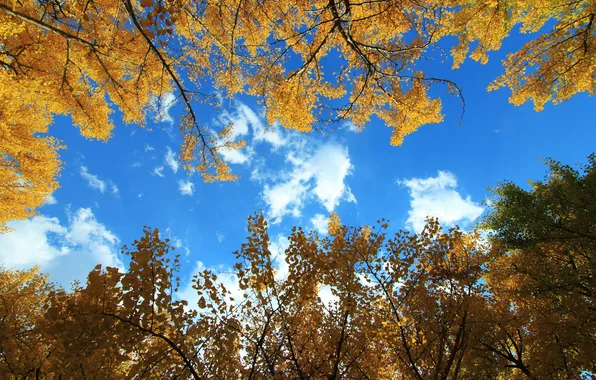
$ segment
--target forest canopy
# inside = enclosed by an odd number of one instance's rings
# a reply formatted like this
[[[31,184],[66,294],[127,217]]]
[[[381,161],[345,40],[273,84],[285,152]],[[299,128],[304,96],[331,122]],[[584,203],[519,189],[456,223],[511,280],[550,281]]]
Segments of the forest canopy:
[[[578,378],[593,373],[596,364],[594,256],[595,165],[593,155],[586,166],[577,170],[550,160],[550,173],[544,182],[535,182],[529,191],[506,182],[495,188],[495,205],[483,227],[492,231],[488,236],[480,230],[444,229],[432,218],[421,233],[389,232],[389,221],[381,220],[374,226],[346,227],[334,213],[328,221],[329,237],[295,227],[289,238],[289,246],[282,252],[272,251],[267,222],[259,212],[248,219],[248,237],[236,254],[234,273],[241,295],[234,298],[211,269],[202,271],[192,280],[195,296],[192,304],[180,297],[178,272],[181,264],[171,242],[161,237],[158,230],[146,228],[141,238],[122,251],[131,260],[127,270],[98,267],[89,274],[86,284],[75,284],[69,292],[54,285],[36,268],[25,271],[4,269],[0,273],[0,375],[4,378],[189,378],[326,378],[415,379],[438,378],[498,378],[509,379]],[[278,261],[282,259],[286,269],[280,271]]]
[[[539,111],[549,102],[559,103],[581,92],[595,92],[594,1],[466,1],[462,0],[409,2],[391,1],[251,1],[123,0],[89,1],[0,1],[0,125],[2,161],[0,181],[6,185],[0,188],[0,223],[31,217],[59,185],[61,142],[47,133],[56,115],[68,115],[86,138],[108,141],[114,128],[113,112],[118,110],[124,122],[143,126],[165,106],[178,102],[185,111],[179,122],[180,145],[178,156],[186,170],[200,172],[206,181],[236,179],[221,152],[243,148],[244,141],[232,141],[233,125],[217,130],[209,129],[196,110],[202,102],[218,108],[220,100],[246,94],[260,101],[269,124],[303,132],[332,130],[334,125],[348,122],[361,130],[375,116],[393,130],[390,144],[397,145],[421,126],[443,121],[441,99],[430,95],[430,87],[442,86],[463,100],[461,89],[448,78],[439,77],[423,69],[428,58],[448,62],[457,69],[467,57],[485,64],[491,51],[499,50],[505,38],[518,30],[531,35],[526,44],[503,60],[504,72],[488,88],[509,87],[512,103],[518,105],[531,100]]]
[[[552,151],[583,151],[589,138],[571,147],[560,142],[573,133],[567,116],[582,112],[581,122],[592,123],[588,102],[562,116],[549,113],[534,124],[530,142],[517,133],[496,137],[513,122],[528,123],[521,111],[509,114],[483,98],[474,122],[487,125],[482,136],[460,133],[408,136],[426,125],[443,123],[451,113],[465,124],[467,95],[451,75],[474,60],[474,80],[491,58],[502,58],[499,72],[483,83],[483,92],[504,89],[512,106],[532,103],[535,112],[596,91],[596,0],[357,0],[9,0],[0,0],[0,378],[13,379],[288,379],[553,379],[592,378],[596,372],[596,155],[590,155],[583,166],[569,166],[549,158],[546,178],[520,186],[517,157],[509,161],[512,180],[498,184],[483,206],[457,190],[456,176],[441,169],[437,177],[413,178],[436,168],[430,164],[474,161],[467,175],[478,176],[509,165],[499,161],[521,148],[530,156]],[[426,139],[397,159],[380,151],[380,135],[360,134],[352,152],[378,157],[375,168],[367,160],[354,192],[344,180],[355,169],[340,136],[322,142],[302,137],[348,130],[361,133],[375,123],[388,127],[389,145],[398,146],[419,136]],[[196,238],[195,252],[226,252],[205,244],[207,231],[214,240],[242,234],[227,272],[198,261],[193,273],[187,245],[170,231],[171,219]],[[393,217],[399,198],[380,179],[381,174],[410,194],[410,211],[400,220],[371,222],[371,202],[338,216],[340,201],[356,204],[356,190]],[[133,146],[114,132],[124,124],[146,129],[162,126],[174,106],[177,126],[162,143],[163,162],[148,141]],[[109,149],[88,160],[79,150],[70,159],[81,171],[64,170],[65,138],[53,126],[75,127],[74,136],[107,143]],[[57,203],[51,194],[73,178],[86,180],[87,190],[110,193],[112,204],[82,197],[72,185],[63,209],[66,225],[55,214],[37,215],[38,208]],[[228,155],[243,151],[255,161],[240,168],[259,186],[204,188],[200,199],[194,198],[193,174],[208,183],[238,180]],[[122,240],[94,217],[95,212],[128,233],[146,224],[138,238],[115,253]],[[53,281],[51,270],[70,260],[61,270],[84,273],[87,280],[66,284]],[[283,246],[273,229],[285,214],[299,221]],[[89,160],[105,173],[125,165],[131,170],[120,174],[126,189],[86,168]],[[255,152],[256,141],[266,142],[277,162],[267,168]],[[307,199],[326,212],[309,218],[301,213]],[[145,164],[152,181],[136,181],[131,169]],[[145,192],[162,188],[165,164],[172,193],[154,191],[141,203]],[[225,104],[234,104],[243,117],[231,118]],[[245,228],[237,225],[238,211],[250,216]],[[430,217],[445,203],[445,220]],[[550,132],[548,148],[533,151]],[[249,98],[260,110],[236,102]],[[243,213],[254,204],[270,209]],[[218,123],[210,123],[210,112],[219,114]],[[458,108],[445,106],[454,97]],[[93,200],[95,209],[80,206]]]

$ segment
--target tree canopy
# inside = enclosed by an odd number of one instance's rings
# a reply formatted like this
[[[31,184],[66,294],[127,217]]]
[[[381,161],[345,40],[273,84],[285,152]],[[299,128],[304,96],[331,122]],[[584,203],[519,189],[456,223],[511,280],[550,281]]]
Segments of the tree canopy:
[[[192,280],[192,293],[187,301],[180,296],[180,260],[171,242],[156,229],[145,228],[141,237],[121,250],[128,259],[127,269],[97,266],[84,282],[65,289],[50,282],[40,269],[18,270],[0,268],[0,378],[229,378],[506,379],[576,378],[596,372],[596,157],[578,170],[549,159],[547,179],[531,183],[528,190],[507,181],[495,187],[491,211],[477,230],[445,229],[433,218],[421,232],[392,231],[384,218],[374,226],[348,227],[333,213],[328,222],[329,237],[294,227],[286,250],[273,252],[267,220],[259,211],[248,218],[248,237],[237,252],[232,274],[239,291],[232,293],[213,270],[201,270]],[[186,170],[200,173],[207,182],[236,179],[222,153],[244,147],[245,141],[232,140],[234,125],[217,130],[207,125],[199,112],[199,103],[221,108],[221,101],[246,94],[259,100],[268,124],[300,132],[329,131],[342,122],[361,130],[375,117],[392,129],[390,144],[397,145],[423,125],[443,122],[442,102],[430,89],[441,85],[465,104],[461,89],[451,79],[434,75],[427,59],[449,60],[455,70],[468,58],[484,64],[510,34],[519,32],[533,34],[523,46],[503,60],[504,71],[487,89],[509,88],[514,106],[532,101],[537,111],[581,93],[596,92],[595,0],[537,0],[527,1],[426,0],[411,2],[384,0],[271,1],[103,0],[71,1],[49,0],[0,1],[0,233],[7,231],[7,221],[30,218],[59,185],[61,143],[48,132],[56,116],[67,116],[86,138],[109,141],[119,114],[123,122],[144,127],[173,103],[181,104],[179,159]]]
[[[463,231],[456,227],[446,230],[433,218],[419,234],[403,231],[389,234],[389,221],[379,220],[375,226],[346,227],[334,213],[328,221],[328,238],[296,227],[292,231],[285,251],[272,251],[266,219],[259,212],[248,219],[248,238],[236,254],[234,273],[240,293],[232,294],[211,270],[202,270],[193,279],[194,303],[180,298],[179,259],[169,241],[161,237],[158,230],[146,228],[141,238],[122,250],[131,260],[126,272],[99,266],[89,274],[86,284],[75,284],[70,292],[54,286],[35,268],[28,271],[0,270],[0,374],[6,378],[85,378],[92,375],[101,378],[304,378],[437,379],[466,378],[509,379],[578,378],[595,371],[596,361],[594,288],[594,157],[580,171],[549,160],[551,172],[544,182],[534,182],[530,191],[506,182],[495,189],[494,208],[484,221],[485,231]]]
[[[302,132],[328,128],[333,122],[349,122],[362,129],[374,115],[394,130],[390,144],[399,145],[405,136],[425,124],[442,122],[441,100],[428,95],[431,86],[441,84],[458,96],[462,95],[456,83],[423,71],[421,62],[429,57],[448,59],[443,47],[450,47],[455,68],[468,57],[486,63],[489,52],[500,49],[503,40],[520,27],[523,33],[541,33],[504,61],[505,72],[488,89],[511,88],[511,103],[519,104],[532,100],[539,111],[548,102],[559,103],[580,92],[595,93],[594,1],[467,1],[463,0],[410,2],[388,1],[296,1],[288,2],[241,0],[237,2],[165,0],[84,1],[26,1],[0,2],[0,123],[2,162],[0,177],[5,185],[0,190],[0,224],[28,217],[58,185],[57,178],[61,164],[57,150],[63,146],[46,134],[55,115],[68,115],[86,138],[109,140],[114,124],[110,114],[120,110],[124,122],[144,125],[149,115],[157,116],[171,92],[185,110],[179,124],[181,140],[179,158],[187,169],[200,172],[207,181],[235,179],[220,152],[243,147],[243,142],[229,141],[232,125],[218,132],[207,127],[196,110],[199,101],[218,107],[218,99],[247,94],[261,100],[268,122]]]
[[[596,351],[595,329],[596,291],[596,237],[595,233],[596,189],[596,159],[592,154],[588,159],[588,163],[578,169],[547,159],[550,171],[545,181],[531,182],[531,190],[526,190],[508,181],[495,188],[494,210],[485,221],[486,227],[492,230],[493,237],[502,247],[503,254],[498,256],[494,262],[490,275],[500,292],[508,293],[516,306],[516,314],[523,320],[533,319],[538,334],[549,334],[551,338],[536,354],[552,367],[568,368],[568,366],[581,365],[594,372],[594,360],[590,353]],[[560,350],[560,356],[551,354],[556,350]],[[570,371],[565,376],[573,377]]]

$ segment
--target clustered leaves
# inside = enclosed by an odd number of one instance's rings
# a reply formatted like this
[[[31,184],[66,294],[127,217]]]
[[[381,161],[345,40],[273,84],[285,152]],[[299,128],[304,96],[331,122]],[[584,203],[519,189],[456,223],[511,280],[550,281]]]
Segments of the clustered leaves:
[[[112,110],[119,109],[125,122],[144,125],[147,114],[160,115],[159,107],[166,95],[173,92],[184,109],[179,125],[182,143],[179,158],[186,169],[200,172],[207,181],[236,179],[220,153],[225,150],[242,148],[243,144],[226,142],[205,125],[195,105],[202,101],[217,107],[220,99],[248,93],[263,103],[268,123],[303,132],[326,128],[327,123],[350,122],[361,130],[372,117],[378,117],[393,129],[391,144],[396,145],[422,125],[442,122],[441,100],[429,94],[435,84],[445,85],[450,93],[462,96],[457,84],[425,73],[422,62],[428,58],[445,58],[442,47],[445,37],[457,37],[458,41],[451,51],[456,68],[469,56],[485,64],[489,52],[500,48],[505,37],[520,25],[522,32],[546,31],[506,58],[504,75],[496,79],[489,89],[507,86],[512,90],[511,102],[518,105],[532,99],[539,111],[549,101],[558,103],[578,93],[595,91],[594,0],[473,1],[465,0],[403,2],[386,0],[357,2],[348,0],[284,1],[241,0],[233,3],[228,1],[164,0],[96,0],[86,1],[30,0],[0,2],[0,155],[0,178],[5,185],[0,190],[0,226],[13,219],[26,219],[58,185],[60,162],[56,150],[62,146],[46,135],[55,115],[69,115],[85,137],[107,141],[113,131]]]
[[[595,161],[593,156],[581,172],[551,161],[551,174],[545,182],[535,182],[530,192],[508,183],[496,189],[495,209],[484,223],[494,232],[487,240],[477,231],[445,230],[432,218],[420,234],[401,231],[390,235],[388,221],[380,220],[375,227],[345,227],[334,213],[329,220],[330,238],[294,227],[286,251],[272,253],[266,220],[259,212],[248,219],[248,238],[237,253],[234,269],[241,295],[234,299],[213,271],[205,270],[194,276],[192,288],[197,292],[195,305],[179,298],[178,259],[168,241],[161,239],[157,230],[145,229],[143,237],[122,251],[131,258],[127,272],[98,267],[90,273],[85,286],[75,285],[70,293],[51,285],[35,268],[29,271],[0,270],[0,376],[4,378],[120,378],[328,378],[415,379],[488,378],[577,378],[596,370],[595,267]]]

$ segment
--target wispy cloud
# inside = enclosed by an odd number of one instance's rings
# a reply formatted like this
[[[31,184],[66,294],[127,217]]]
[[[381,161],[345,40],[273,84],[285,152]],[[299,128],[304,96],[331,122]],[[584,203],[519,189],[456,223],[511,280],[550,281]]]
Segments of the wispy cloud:
[[[352,172],[353,168],[349,156],[347,148],[336,142],[319,143],[314,139],[292,132],[282,131],[278,125],[268,126],[263,117],[241,102],[236,102],[233,112],[224,112],[219,119],[219,126],[233,125],[233,130],[227,138],[228,141],[237,141],[241,138],[247,140],[247,147],[242,150],[223,151],[222,156],[230,164],[243,164],[251,168],[251,179],[263,184],[261,198],[265,204],[267,217],[274,223],[278,223],[287,215],[298,217],[308,202],[317,201],[329,212],[333,211],[341,201],[355,202],[356,200],[345,180]],[[258,144],[267,144],[271,149],[271,156],[256,156],[256,149]],[[273,162],[272,157],[279,158],[283,156],[288,169],[280,171],[278,167],[269,167]]]
[[[342,127],[343,128],[349,131],[354,133],[358,133],[362,131],[362,128],[357,126],[353,123],[348,121],[343,124]]]
[[[155,110],[156,114],[156,120],[163,122],[173,123],[174,121],[170,114],[170,110],[176,102],[176,96],[172,93],[168,93],[160,97],[156,98],[154,105]]]
[[[157,166],[159,167],[155,167],[152,173],[154,175],[156,175],[163,178],[164,176],[163,174],[164,166]]]
[[[177,173],[179,166],[179,164],[177,158],[175,154],[170,148],[171,147],[167,147],[167,149],[166,153],[164,157],[164,160],[167,166],[171,168],[171,170],[175,173]]]
[[[155,150],[156,149],[152,146],[148,144],[145,144],[144,149],[145,153],[146,152]]]
[[[55,197],[51,195],[45,199],[45,200],[43,204],[46,205],[53,205],[57,204],[57,201]]]
[[[278,125],[271,126],[267,127],[262,117],[261,117],[246,105],[238,101],[233,112],[225,112],[221,114],[218,121],[220,127],[234,125],[231,134],[222,143],[227,141],[234,142],[241,138],[248,140],[248,145],[241,150],[224,150],[221,152],[222,156],[228,163],[235,164],[245,164],[250,163],[254,155],[254,149],[257,144],[264,142],[268,143],[274,150],[286,145],[288,141],[283,135]]]
[[[89,172],[86,166],[81,166],[80,169],[80,173],[84,180],[85,179],[90,187],[99,190],[103,194],[106,188],[106,184],[104,180],[100,180],[98,176]]]

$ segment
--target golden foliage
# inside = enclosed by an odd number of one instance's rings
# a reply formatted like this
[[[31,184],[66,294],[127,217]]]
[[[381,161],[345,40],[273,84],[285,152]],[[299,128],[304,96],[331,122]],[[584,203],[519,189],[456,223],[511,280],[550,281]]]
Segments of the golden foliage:
[[[329,235],[331,236],[335,236],[339,235],[340,231],[341,231],[342,227],[341,221],[337,213],[333,212],[330,215],[328,222],[328,227]]]
[[[12,220],[25,219],[34,215],[34,208],[42,205],[48,196],[58,187],[57,176],[61,165],[57,150],[62,147],[54,138],[41,135],[47,131],[48,125],[51,121],[51,116],[41,107],[34,105],[27,107],[14,101],[15,97],[11,97],[9,101],[0,108],[0,148],[2,155],[0,162],[0,182],[2,186],[0,192],[0,233],[7,230],[5,223]],[[25,94],[13,94],[8,95],[21,96]]]
[[[2,156],[0,179],[4,185],[0,191],[0,228],[9,220],[28,218],[58,186],[57,178],[61,163],[56,150],[62,146],[46,133],[54,115],[69,115],[84,137],[106,141],[111,136],[113,125],[109,117],[111,112],[107,98],[123,111],[125,122],[142,123],[146,107],[157,93],[158,85],[161,81],[163,89],[169,89],[168,83],[160,79],[157,60],[152,56],[146,56],[147,50],[138,43],[142,37],[119,26],[127,20],[118,2],[95,2],[92,7],[76,2],[61,3],[28,1],[0,3],[0,66],[0,149]]]
[[[596,27],[594,20],[596,13],[596,3],[592,0],[565,1],[560,0],[535,0],[531,1],[454,1],[459,7],[445,15],[444,35],[458,35],[459,43],[452,51],[454,67],[458,67],[464,61],[472,44],[476,44],[476,49],[469,55],[473,59],[484,63],[488,62],[488,52],[500,49],[503,40],[512,32],[513,28],[519,26],[522,33],[536,33],[542,30],[542,34],[526,43],[516,52],[509,54],[504,63],[505,73],[500,76],[489,86],[489,91],[507,86],[512,92],[509,102],[519,105],[532,100],[537,111],[542,110],[548,101],[556,104],[569,99],[576,94],[584,92],[593,95],[596,90],[596,80],[593,74],[596,69]]]
[[[115,268],[97,268],[90,273],[85,286],[75,286],[71,292],[53,288],[36,272],[0,271],[0,353],[5,360],[0,362],[2,377],[77,378],[92,373],[101,378],[365,378],[384,379],[407,378],[575,378],[595,364],[594,341],[593,311],[578,296],[559,293],[558,298],[519,296],[519,274],[511,274],[511,260],[523,259],[518,255],[504,255],[499,244],[492,246],[476,232],[465,233],[457,229],[444,230],[432,219],[419,235],[400,231],[389,237],[387,221],[381,219],[375,227],[351,228],[341,224],[336,214],[330,218],[331,237],[322,239],[317,234],[294,228],[285,252],[271,253],[267,222],[260,213],[249,218],[247,239],[238,252],[234,271],[241,294],[234,299],[212,270],[203,270],[192,279],[195,305],[179,298],[178,259],[168,241],[161,239],[157,230],[146,229],[142,238],[122,251],[130,257],[130,266],[124,274]],[[285,260],[288,275],[277,273],[275,260]],[[568,314],[570,304],[577,310]]]
[[[47,338],[34,332],[45,312],[45,304],[49,294],[52,290],[52,286],[48,284],[46,276],[39,274],[39,268],[36,267],[26,271],[0,270],[0,343],[2,358],[2,364],[0,364],[0,377],[7,379],[12,378],[33,378],[37,374],[43,372],[46,366],[45,360],[50,354]]]
[[[432,85],[445,84],[449,92],[461,97],[460,89],[451,81],[426,75],[422,62],[429,57],[442,57],[441,41],[455,35],[459,41],[452,51],[455,68],[465,60],[472,45],[476,46],[470,57],[485,63],[489,52],[500,48],[504,38],[519,24],[524,32],[546,31],[505,60],[505,74],[495,80],[490,89],[508,86],[512,91],[511,101],[517,105],[532,99],[539,110],[549,101],[558,103],[580,92],[594,93],[594,17],[596,5],[593,0],[566,1],[558,0],[514,1],[427,0],[411,3],[388,1],[352,2],[348,0],[286,2],[243,0],[233,4],[220,0],[205,2],[186,0],[98,0],[64,3],[54,0],[0,1],[0,90],[2,177],[10,184],[0,190],[0,225],[11,219],[28,217],[56,187],[60,164],[56,150],[60,145],[46,136],[53,115],[68,115],[84,136],[105,141],[112,135],[113,123],[110,116],[114,108],[121,111],[124,122],[144,125],[147,115],[160,115],[155,109],[168,93],[174,94],[185,110],[179,122],[182,143],[179,158],[187,170],[199,171],[207,181],[236,179],[220,152],[243,147],[226,141],[202,124],[195,104],[202,101],[217,107],[221,97],[230,98],[240,94],[254,95],[262,102],[269,123],[279,122],[283,127],[306,133],[334,122],[350,122],[361,130],[373,116],[382,120],[394,130],[390,142],[398,146],[406,136],[424,125],[443,121],[440,100],[430,95]],[[31,174],[27,172],[32,160],[24,155],[40,160]]]

